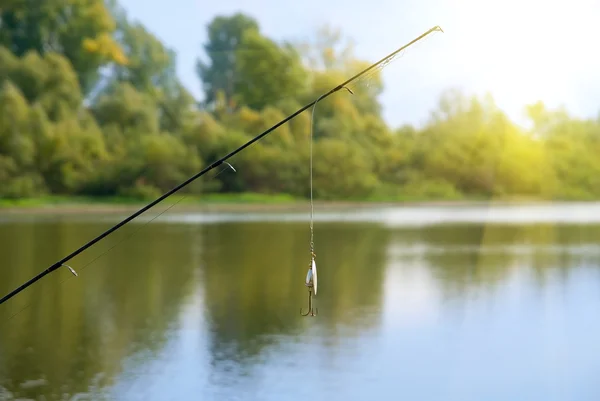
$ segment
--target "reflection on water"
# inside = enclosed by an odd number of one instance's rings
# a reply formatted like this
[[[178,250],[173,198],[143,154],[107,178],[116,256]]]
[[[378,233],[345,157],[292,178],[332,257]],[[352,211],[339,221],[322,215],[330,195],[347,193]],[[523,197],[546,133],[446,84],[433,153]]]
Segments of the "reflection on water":
[[[547,208],[519,222],[513,217],[519,212],[487,209],[492,221],[473,221],[478,209],[459,208],[462,218],[448,218],[456,208],[437,208],[420,223],[405,209],[362,210],[359,219],[356,212],[330,213],[314,227],[320,282],[316,318],[301,318],[299,308],[306,308],[307,294],[303,282],[308,260],[308,225],[291,215],[282,222],[263,214],[241,220],[192,214],[163,216],[88,266],[82,268],[140,226],[129,225],[72,261],[79,278],[59,269],[0,307],[0,399],[221,400],[379,399],[462,400],[593,400],[600,396],[595,374],[600,365],[600,349],[595,345],[600,331],[598,312],[600,305],[600,225],[577,221],[572,208],[553,207],[562,224],[550,222]],[[115,216],[5,218],[0,221],[0,292],[4,294],[110,226]],[[368,219],[364,215],[389,217]]]

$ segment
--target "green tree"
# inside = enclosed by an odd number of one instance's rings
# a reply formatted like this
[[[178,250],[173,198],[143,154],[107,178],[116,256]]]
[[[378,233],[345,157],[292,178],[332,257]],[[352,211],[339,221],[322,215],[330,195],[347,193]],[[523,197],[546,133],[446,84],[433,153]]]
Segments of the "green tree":
[[[60,119],[62,114],[78,109],[83,101],[76,72],[66,58],[56,53],[46,53],[42,58],[36,51],[29,51],[20,58],[16,57],[0,46],[0,80],[7,80],[16,84],[28,103],[41,105],[53,122]]]
[[[45,191],[43,181],[34,167],[35,155],[35,146],[29,124],[29,107],[24,97],[18,89],[8,81],[5,81],[0,89],[0,183],[0,197],[16,198],[37,195]]]
[[[352,198],[362,198],[367,197],[375,191],[378,185],[377,177],[373,173],[371,163],[365,153],[360,147],[338,139],[323,139],[316,144],[314,151],[314,196],[321,199]]]
[[[238,78],[234,86],[235,93],[234,98],[237,103],[245,105],[256,110],[260,110],[267,106],[283,98],[292,98],[305,90],[307,76],[298,53],[289,45],[279,46],[273,41],[263,36],[255,30],[248,30],[242,37],[240,48],[236,52],[236,74]]]
[[[94,115],[100,125],[104,127],[114,125],[118,128],[125,137],[136,140],[142,135],[159,132],[160,127],[156,111],[155,103],[151,96],[143,92],[138,91],[130,83],[120,83],[115,86],[108,92],[101,96],[93,108]]]
[[[259,26],[255,19],[242,13],[237,13],[230,16],[216,16],[208,26],[208,41],[203,47],[209,59],[208,63],[198,59],[196,67],[198,75],[203,85],[205,96],[204,103],[212,107],[217,99],[217,92],[222,91],[227,99],[231,99],[234,93],[234,89],[239,80],[236,67],[237,61],[236,52],[242,45],[242,38],[245,32],[250,31],[258,32]],[[255,51],[251,48],[246,48],[246,52]]]
[[[41,55],[48,53],[58,53],[64,55],[72,64],[84,93],[92,89],[98,78],[98,68],[108,63],[116,63],[123,64],[127,62],[125,55],[112,36],[115,29],[115,22],[102,0],[50,0],[41,2],[29,0],[15,0],[0,9],[0,44],[4,45],[14,54],[19,57],[24,55],[30,51],[34,51]]]

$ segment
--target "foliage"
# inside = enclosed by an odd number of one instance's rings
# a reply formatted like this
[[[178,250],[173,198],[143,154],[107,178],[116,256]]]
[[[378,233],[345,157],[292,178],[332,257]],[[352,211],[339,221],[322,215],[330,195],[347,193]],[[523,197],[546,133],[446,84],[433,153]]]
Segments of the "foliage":
[[[239,80],[236,74],[237,67],[236,52],[241,45],[244,33],[248,31],[259,31],[258,22],[253,17],[238,13],[229,17],[217,16],[208,26],[208,43],[205,44],[204,49],[210,59],[208,64],[199,59],[196,67],[206,94],[205,102],[209,105],[217,101],[217,93],[222,92],[229,100],[234,95],[233,89]],[[245,47],[244,51],[253,51],[253,49]]]
[[[60,54],[70,61],[84,91],[90,90],[98,79],[99,67],[106,63],[113,62],[126,65],[128,59],[113,37],[115,22],[113,17],[105,6],[103,0],[49,0],[41,2],[26,0],[15,0],[0,8],[0,43],[19,58],[32,51],[40,54],[55,53]]]
[[[198,61],[197,70],[205,92],[201,106],[176,77],[176,54],[141,24],[131,21],[115,0],[50,0],[34,7],[29,0],[13,0],[0,9],[0,198],[8,200],[28,197],[67,196],[153,197],[166,191],[330,89],[370,63],[354,56],[352,43],[344,39],[340,32],[327,26],[317,32],[313,40],[300,43],[278,42],[264,35],[255,19],[242,13],[217,17],[207,26],[206,61]],[[353,95],[343,90],[316,104],[313,130],[314,194],[317,199],[383,199],[387,200],[516,197],[552,199],[597,199],[600,195],[600,121],[576,119],[563,110],[548,110],[541,102],[525,107],[532,126],[527,129],[514,124],[496,105],[491,96],[473,97],[452,89],[445,92],[424,127],[390,127],[383,121],[379,96],[383,90],[382,77],[376,69],[368,78],[350,85]],[[257,196],[301,198],[309,195],[309,139],[312,110],[308,110],[231,159],[238,173],[223,170],[185,189],[189,193],[228,197],[232,193],[253,193]]]
[[[234,85],[236,103],[246,105],[253,109],[259,110],[275,102],[281,98],[293,97],[304,90],[304,85],[307,80],[307,75],[301,63],[300,58],[296,50],[288,46],[281,47],[271,40],[263,36],[254,30],[248,30],[242,36],[240,46],[236,51],[236,66],[235,70],[237,78]]]

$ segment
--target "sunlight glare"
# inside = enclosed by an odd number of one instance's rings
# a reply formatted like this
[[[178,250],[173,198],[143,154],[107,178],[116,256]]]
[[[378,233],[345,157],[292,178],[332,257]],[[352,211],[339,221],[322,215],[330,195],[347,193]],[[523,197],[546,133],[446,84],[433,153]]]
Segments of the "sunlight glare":
[[[457,5],[461,12],[458,19],[461,39],[465,39],[459,59],[474,76],[470,77],[478,90],[491,92],[500,105],[521,109],[526,104],[541,100],[555,107],[576,97],[574,92],[583,89],[586,83],[577,81],[593,75],[593,71],[598,68],[600,59],[598,53],[594,52],[595,22],[600,14],[600,3],[589,0],[492,0],[488,1],[474,0],[458,0]]]

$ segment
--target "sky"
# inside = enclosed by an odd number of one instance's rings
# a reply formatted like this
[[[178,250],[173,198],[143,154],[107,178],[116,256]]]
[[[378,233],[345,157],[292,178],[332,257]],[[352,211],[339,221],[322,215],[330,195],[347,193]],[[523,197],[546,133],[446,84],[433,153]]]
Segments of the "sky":
[[[362,59],[374,62],[437,25],[441,26],[445,33],[434,33],[411,47],[383,71],[385,90],[381,97],[386,121],[393,126],[408,124],[419,126],[426,122],[444,90],[459,89],[470,95],[482,95],[489,92],[501,108],[517,123],[525,124],[524,106],[542,100],[549,108],[564,107],[575,117],[600,117],[600,54],[597,41],[597,22],[600,18],[600,0],[373,0],[369,2],[357,2],[349,0],[305,0],[297,2],[277,0],[169,0],[120,0],[130,17],[141,22],[168,46],[177,52],[178,74],[189,90],[198,98],[202,98],[202,87],[195,71],[196,59],[205,56],[201,47],[206,40],[206,27],[215,16],[243,12],[257,19],[263,33],[274,40],[299,40],[313,38],[316,30],[325,24],[338,29],[355,43],[355,54]]]

